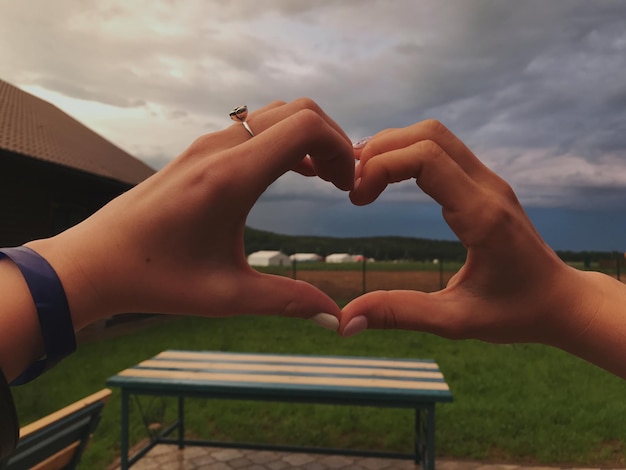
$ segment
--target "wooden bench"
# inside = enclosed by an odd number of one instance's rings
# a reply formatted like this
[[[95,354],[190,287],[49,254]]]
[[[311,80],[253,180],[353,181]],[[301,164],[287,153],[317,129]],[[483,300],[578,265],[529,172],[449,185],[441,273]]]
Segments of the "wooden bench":
[[[452,401],[452,395],[436,363],[430,360],[387,359],[363,357],[342,357],[183,351],[169,350],[126,370],[108,379],[107,385],[120,387],[122,396],[121,467],[125,470],[158,443],[178,444],[180,448],[191,445],[331,453],[349,455],[410,458],[430,469],[434,469],[435,423],[435,403]],[[191,440],[185,438],[184,397],[270,401],[382,407],[410,408],[415,410],[415,449],[413,453],[374,452],[258,444]],[[129,459],[128,452],[129,399],[131,395],[169,396],[178,398],[178,420],[153,438],[150,443]],[[175,430],[179,431],[177,438],[167,438]]]
[[[89,440],[100,420],[103,407],[111,394],[110,389],[104,389],[21,428],[19,441],[15,450],[7,460],[0,464],[0,469],[5,470],[48,470],[75,469]]]

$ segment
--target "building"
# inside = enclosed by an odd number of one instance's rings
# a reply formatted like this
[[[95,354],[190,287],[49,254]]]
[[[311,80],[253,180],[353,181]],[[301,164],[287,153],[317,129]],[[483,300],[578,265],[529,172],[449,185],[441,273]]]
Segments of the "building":
[[[154,170],[89,129],[53,105],[0,80],[0,221],[0,246],[10,246],[19,245],[33,239],[51,236],[83,220],[111,200],[153,174]]]
[[[287,266],[291,265],[290,257],[283,253],[279,251],[274,251],[262,250],[250,254],[247,259],[250,266]]]
[[[299,263],[308,262],[322,262],[323,258],[319,255],[315,253],[296,253],[292,255],[291,254],[290,259]]]
[[[328,263],[349,263],[354,262],[354,259],[352,255],[345,253],[335,253],[327,256],[326,255],[325,261]]]

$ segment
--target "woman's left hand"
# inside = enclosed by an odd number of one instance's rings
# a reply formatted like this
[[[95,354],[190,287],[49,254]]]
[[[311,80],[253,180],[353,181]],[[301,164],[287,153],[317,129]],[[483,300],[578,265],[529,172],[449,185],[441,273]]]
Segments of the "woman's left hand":
[[[288,103],[277,102],[251,114],[247,121],[255,134],[252,138],[239,122],[224,130],[202,136],[170,164],[150,178],[114,200],[82,223],[52,238],[32,242],[27,244],[47,259],[59,274],[67,294],[76,330],[99,318],[122,312],[146,312],[222,316],[241,314],[265,314],[310,318],[321,312],[337,317],[340,311],[333,300],[316,288],[306,283],[283,277],[260,274],[247,264],[244,249],[244,228],[247,215],[257,200],[270,184],[288,170],[293,169],[307,175],[316,175],[344,190],[351,190],[354,180],[354,157],[350,140],[336,123],[308,98]]]

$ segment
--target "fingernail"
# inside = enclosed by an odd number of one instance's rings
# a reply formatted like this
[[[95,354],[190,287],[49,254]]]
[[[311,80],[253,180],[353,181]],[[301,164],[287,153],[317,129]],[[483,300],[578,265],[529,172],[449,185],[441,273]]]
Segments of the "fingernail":
[[[336,316],[326,313],[319,313],[309,319],[312,321],[323,327],[332,331],[337,331],[339,326],[339,322]]]
[[[355,164],[355,179],[357,179],[360,177],[361,169],[361,164],[360,160],[357,160]]]
[[[354,143],[353,144],[353,148],[356,149],[360,149],[364,147],[372,138],[372,136],[368,136],[368,137],[363,138]]]
[[[351,319],[346,326],[343,331],[342,336],[347,337],[353,336],[367,329],[368,323],[368,319],[364,316],[358,316]]]
[[[359,178],[361,177],[357,178],[355,182],[353,187],[353,191],[357,189],[359,186],[361,182],[361,178]]]

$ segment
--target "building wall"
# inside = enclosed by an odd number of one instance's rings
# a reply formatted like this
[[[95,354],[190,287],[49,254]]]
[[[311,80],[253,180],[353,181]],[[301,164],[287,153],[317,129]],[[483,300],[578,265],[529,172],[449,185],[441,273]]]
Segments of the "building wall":
[[[128,185],[98,177],[76,170],[48,163],[0,150],[0,246],[15,246],[34,239],[53,235],[79,222],[100,208],[110,200],[128,189]]]

